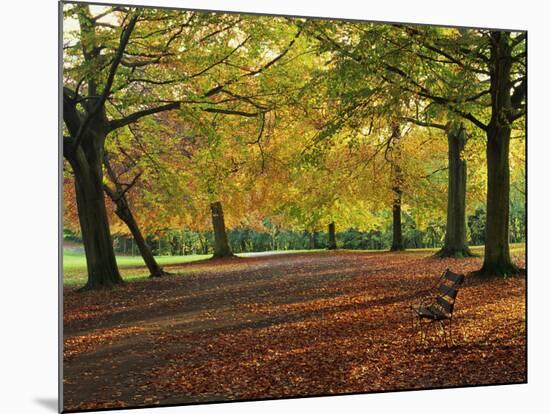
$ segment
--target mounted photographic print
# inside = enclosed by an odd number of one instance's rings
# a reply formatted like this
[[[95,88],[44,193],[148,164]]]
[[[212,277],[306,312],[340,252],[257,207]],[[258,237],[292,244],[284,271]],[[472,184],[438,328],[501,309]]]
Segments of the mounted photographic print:
[[[61,358],[62,367],[61,404],[63,412],[427,389],[526,382],[526,31],[392,23],[71,2],[61,2],[60,76],[62,161],[62,272],[60,283],[62,319]]]

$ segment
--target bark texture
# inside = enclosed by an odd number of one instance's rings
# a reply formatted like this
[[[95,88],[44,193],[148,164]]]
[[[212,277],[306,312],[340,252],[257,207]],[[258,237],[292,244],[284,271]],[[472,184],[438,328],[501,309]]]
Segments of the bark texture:
[[[214,258],[232,257],[233,255],[229,245],[226,231],[224,217],[221,202],[217,201],[210,204],[214,234]]]
[[[103,148],[106,132],[104,128],[105,124],[102,118],[91,120],[88,130],[82,137],[82,143],[71,152],[71,148],[64,148],[64,154],[70,163],[74,173],[77,207],[87,264],[88,279],[85,288],[92,289],[112,286],[123,282],[117,267],[105,205],[103,189]]]
[[[152,250],[146,241],[130,208],[125,193],[129,191],[136,182],[140,175],[136,175],[130,184],[124,186],[119,182],[118,178],[109,161],[106,155],[104,162],[107,173],[114,185],[115,189],[110,188],[108,185],[104,185],[104,189],[109,198],[116,204],[115,212],[120,219],[126,224],[132,235],[140,253],[150,273],[150,277],[159,277],[167,274],[158,264],[152,253]]]
[[[463,157],[463,153],[467,137],[463,124],[459,125],[454,125],[449,128],[447,133],[448,143],[448,191],[447,210],[446,231],[444,245],[440,251],[435,254],[439,257],[454,257],[459,258],[472,256],[472,254],[467,246],[466,237],[466,191],[467,169],[466,161]]]
[[[509,150],[511,131],[511,123],[514,118],[515,109],[512,103],[512,85],[511,81],[512,51],[510,40],[510,34],[503,32],[491,32],[491,58],[490,89],[492,105],[491,119],[487,128],[487,163],[488,177],[486,238],[484,261],[480,274],[504,276],[517,273],[518,269],[511,261],[509,246],[510,173],[509,158]]]
[[[393,225],[392,232],[392,243],[390,251],[401,251],[405,250],[404,247],[402,234],[401,211],[401,197],[402,199],[401,191],[394,190],[395,195],[394,198],[394,202],[392,206],[392,221]]]

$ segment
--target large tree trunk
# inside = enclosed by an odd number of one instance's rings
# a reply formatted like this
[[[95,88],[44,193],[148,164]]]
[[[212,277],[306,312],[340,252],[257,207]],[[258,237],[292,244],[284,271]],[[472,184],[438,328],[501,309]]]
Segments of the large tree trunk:
[[[335,224],[336,223],[332,222],[328,225],[328,249],[331,250],[337,249],[336,239],[335,228]]]
[[[115,200],[116,208],[115,212],[120,219],[127,225],[137,245],[139,251],[150,273],[150,277],[159,277],[167,274],[158,264],[152,253],[152,252],[149,246],[146,242],[132,213],[128,206],[127,201],[124,195],[122,195]]]
[[[462,156],[466,141],[466,132],[462,124],[461,126],[454,125],[447,132],[448,142],[448,193],[447,212],[446,231],[444,245],[440,251],[435,254],[439,257],[455,257],[459,258],[473,256],[466,244],[466,189],[467,169],[466,162]]]
[[[393,224],[392,235],[392,243],[390,251],[400,251],[404,250],[402,235],[401,212],[401,202],[402,194],[400,190],[394,189],[395,196],[394,201],[392,207]]]
[[[218,201],[210,204],[211,209],[213,226],[214,234],[214,258],[232,257],[233,254],[229,246],[228,241],[225,225],[223,212],[221,203]]]
[[[480,271],[481,274],[490,275],[510,275],[518,272],[518,268],[512,263],[509,250],[509,201],[510,185],[509,148],[511,131],[510,116],[512,112],[510,75],[512,60],[509,33],[497,32],[491,32],[491,87],[492,109],[491,119],[487,129],[487,163],[488,177],[486,235],[484,263]]]
[[[488,133],[487,157],[488,179],[486,229],[486,237],[484,263],[480,272],[487,275],[508,275],[517,273],[517,267],[512,263],[509,250],[509,197],[510,187],[509,154],[510,128],[502,126],[490,126]]]
[[[103,137],[84,137],[81,145],[67,156],[74,173],[77,207],[81,229],[87,264],[88,279],[85,288],[92,289],[112,286],[123,282],[117,267],[105,205],[103,189],[103,148],[104,134]],[[93,134],[103,134],[97,128]]]

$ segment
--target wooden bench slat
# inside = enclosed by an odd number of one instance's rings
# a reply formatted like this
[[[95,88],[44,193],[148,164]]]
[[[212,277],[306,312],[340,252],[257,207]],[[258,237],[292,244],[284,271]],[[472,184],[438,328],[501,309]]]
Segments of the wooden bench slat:
[[[456,274],[448,270],[445,275],[444,278],[449,280],[453,282],[454,283],[458,283],[458,284],[462,283],[464,279],[464,275],[458,274]]]
[[[456,288],[449,286],[445,285],[441,285],[438,290],[441,295],[451,297],[449,298],[455,299],[457,295],[458,291]]]
[[[453,307],[454,303],[451,303],[441,296],[438,296],[436,300],[439,305],[448,313],[451,314],[453,310]]]

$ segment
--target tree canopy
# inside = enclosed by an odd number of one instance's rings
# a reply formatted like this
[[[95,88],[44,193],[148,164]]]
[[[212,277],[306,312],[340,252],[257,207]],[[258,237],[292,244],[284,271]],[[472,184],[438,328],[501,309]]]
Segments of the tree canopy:
[[[462,223],[471,244],[486,244],[485,273],[506,274],[516,271],[507,248],[511,233],[524,233],[525,175],[526,35],[521,32],[339,21],[210,12],[72,4],[64,4],[63,62],[64,180],[65,227],[82,234],[88,262],[89,288],[120,283],[111,242],[112,235],[137,235],[120,213],[119,199],[132,212],[144,240],[172,231],[208,232],[212,229],[210,204],[220,202],[227,228],[275,234],[285,231],[323,233],[332,222],[339,231],[382,232],[394,227],[394,240],[408,226],[441,245],[452,201],[447,195],[453,172],[448,137],[461,127],[465,135],[464,147],[454,155],[468,166],[462,191],[465,201]]]

